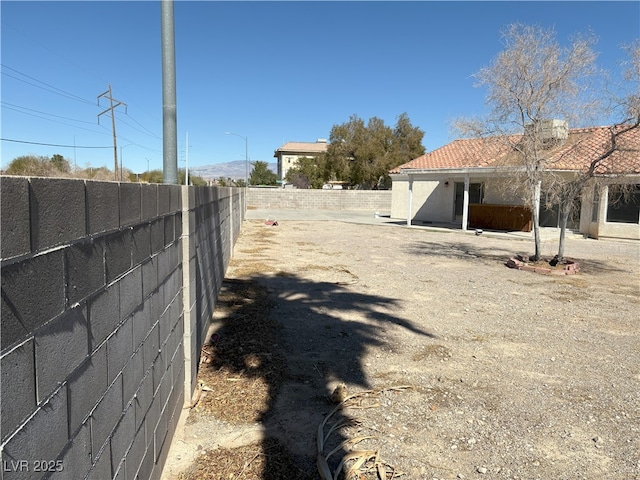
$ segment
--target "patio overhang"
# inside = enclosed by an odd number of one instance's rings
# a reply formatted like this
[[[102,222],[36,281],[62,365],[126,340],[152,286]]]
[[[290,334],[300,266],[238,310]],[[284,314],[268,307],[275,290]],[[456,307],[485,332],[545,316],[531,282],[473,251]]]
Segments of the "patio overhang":
[[[401,169],[400,172],[389,174],[392,178],[396,177],[399,179],[403,177],[412,177],[417,180],[426,179],[431,179],[435,180],[443,178],[448,178],[456,176],[462,177],[469,176],[479,177],[490,176],[498,174],[507,175],[512,175],[524,171],[524,167],[463,167],[465,168],[411,169]]]
[[[499,176],[505,177],[509,176],[513,176],[524,171],[524,167],[506,167],[502,166],[498,167],[474,167],[452,168],[428,169],[401,169],[399,173],[391,174],[392,179],[401,180],[405,180],[408,182],[407,213],[407,225],[411,226],[413,207],[413,185],[414,181],[444,181],[458,178],[464,181],[462,220],[462,230],[466,232],[469,215],[469,187],[471,178],[478,179],[489,178]]]

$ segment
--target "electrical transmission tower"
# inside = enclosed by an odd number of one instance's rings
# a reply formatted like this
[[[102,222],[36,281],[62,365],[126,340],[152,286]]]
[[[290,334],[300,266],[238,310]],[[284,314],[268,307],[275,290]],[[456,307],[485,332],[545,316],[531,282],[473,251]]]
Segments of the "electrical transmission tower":
[[[106,109],[102,112],[98,114],[98,125],[100,122],[100,116],[107,112],[111,112],[112,128],[113,137],[114,153],[114,178],[117,182],[118,178],[118,166],[117,145],[117,141],[115,121],[115,114],[114,109],[120,105],[124,105],[126,114],[127,104],[120,101],[116,100],[112,97],[112,91],[110,83],[108,86],[108,90],[104,92],[98,96],[98,105],[100,105],[100,97],[106,97],[110,103],[110,107]]]

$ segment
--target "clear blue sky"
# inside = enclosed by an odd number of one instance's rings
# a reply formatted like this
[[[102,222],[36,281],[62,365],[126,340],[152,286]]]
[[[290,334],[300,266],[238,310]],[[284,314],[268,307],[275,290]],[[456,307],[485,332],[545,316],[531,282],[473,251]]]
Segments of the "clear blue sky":
[[[475,87],[471,75],[490,63],[502,48],[499,31],[513,21],[555,28],[560,43],[567,43],[570,35],[591,30],[598,36],[599,65],[618,73],[624,55],[619,46],[640,37],[640,2],[365,2],[222,2],[177,0],[174,5],[177,78],[178,167],[184,168],[186,137],[188,131],[190,167],[245,159],[245,141],[227,131],[248,138],[249,159],[273,162],[273,151],[287,141],[312,141],[329,136],[332,125],[344,123],[354,114],[365,120],[377,116],[393,127],[398,116],[405,111],[414,125],[425,131],[424,145],[428,152],[453,140],[449,123],[455,118],[483,113],[485,92]],[[1,138],[59,145],[51,146],[1,141],[2,167],[19,155],[63,155],[79,166],[114,166],[110,116],[97,117],[109,104],[103,97],[98,107],[97,98],[111,84],[114,98],[128,105],[117,109],[118,155],[122,150],[124,166],[136,172],[162,167],[162,137],[161,17],[159,1],[119,2],[81,1],[64,2],[1,1]]]

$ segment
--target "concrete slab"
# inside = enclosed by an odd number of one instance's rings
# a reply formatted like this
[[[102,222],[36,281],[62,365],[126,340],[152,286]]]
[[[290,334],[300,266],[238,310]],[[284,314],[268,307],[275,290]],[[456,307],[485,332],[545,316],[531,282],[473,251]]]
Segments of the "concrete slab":
[[[391,218],[389,211],[347,210],[311,210],[289,209],[269,209],[259,208],[257,209],[248,209],[245,216],[245,220],[262,220],[271,222],[296,221],[338,221],[350,223],[424,229],[434,231],[465,233],[471,235],[477,235],[476,229],[472,229],[462,232],[460,224],[434,224],[419,222],[414,222],[409,227],[405,219]],[[526,232],[516,231],[510,232],[500,231],[482,230],[480,235],[514,239],[533,240],[533,232]],[[542,227],[541,232],[541,239],[546,241],[558,239],[560,230],[558,228]],[[583,235],[572,231],[566,231],[567,238],[583,238]]]

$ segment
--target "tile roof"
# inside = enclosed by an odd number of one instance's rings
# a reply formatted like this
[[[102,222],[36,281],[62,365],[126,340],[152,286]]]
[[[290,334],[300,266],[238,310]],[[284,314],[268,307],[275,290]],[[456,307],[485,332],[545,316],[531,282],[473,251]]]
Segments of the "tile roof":
[[[391,174],[399,173],[403,170],[419,169],[424,170],[478,168],[493,166],[514,166],[518,164],[515,152],[507,143],[504,137],[491,137],[489,138],[459,139],[391,170]],[[587,168],[592,160],[597,158],[610,148],[610,127],[590,127],[570,130],[568,140],[548,150],[547,168],[555,170],[582,170]],[[621,134],[618,138],[619,149],[601,163],[596,173],[640,173],[640,127]],[[518,136],[505,138],[514,144]]]
[[[326,151],[329,143],[323,142],[287,142],[276,150],[276,154],[278,152],[317,153],[321,153]]]

